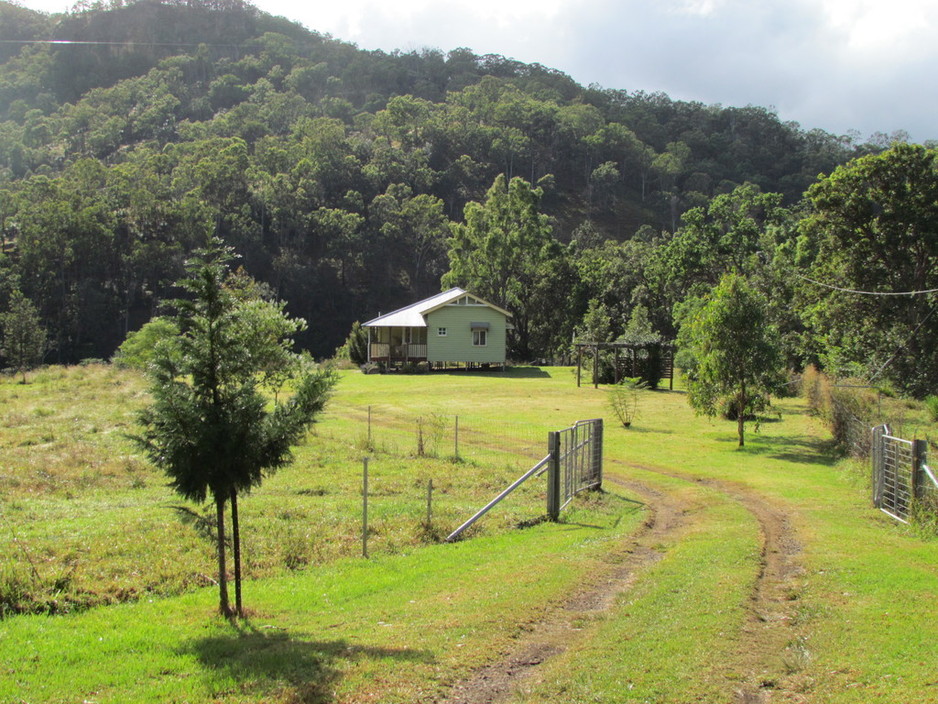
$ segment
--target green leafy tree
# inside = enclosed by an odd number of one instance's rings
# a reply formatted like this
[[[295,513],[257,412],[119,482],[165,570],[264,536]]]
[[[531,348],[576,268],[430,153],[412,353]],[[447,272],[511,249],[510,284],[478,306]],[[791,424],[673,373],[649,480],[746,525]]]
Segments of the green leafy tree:
[[[42,325],[36,308],[31,301],[18,290],[14,290],[11,294],[8,310],[0,318],[0,323],[3,329],[3,355],[16,371],[22,375],[22,383],[26,384],[26,372],[40,363],[47,348],[48,337]]]
[[[490,302],[513,312],[514,336],[511,353],[515,358],[530,359],[537,352],[532,349],[533,324],[541,302],[535,292],[539,281],[562,255],[562,248],[553,237],[547,216],[540,213],[539,205],[543,192],[520,177],[508,182],[500,173],[487,193],[485,203],[470,202],[465,209],[465,223],[455,226],[449,252],[450,270],[443,277],[444,286],[463,286]]]
[[[762,265],[759,255],[765,248],[766,233],[770,228],[783,222],[788,213],[781,206],[781,193],[762,193],[758,187],[751,184],[745,184],[728,193],[716,196],[706,206],[691,208],[682,215],[683,225],[669,241],[654,253],[649,272],[669,292],[675,302],[694,289],[709,290],[727,271],[747,275]]]
[[[237,532],[237,495],[259,485],[265,476],[290,462],[292,446],[298,442],[324,406],[335,379],[332,372],[298,367],[292,378],[293,396],[268,408],[268,398],[260,391],[259,380],[274,348],[286,349],[278,333],[297,327],[289,319],[267,328],[267,335],[258,330],[258,315],[246,303],[242,289],[228,287],[231,253],[216,240],[187,265],[188,276],[179,284],[189,297],[176,302],[179,335],[162,341],[150,366],[152,404],[141,413],[142,434],[139,440],[152,461],[167,473],[172,487],[184,498],[202,503],[210,496],[216,507],[219,609],[226,616],[230,615],[226,570],[225,507],[230,500],[232,506],[236,571],[236,611],[240,614],[239,536]]]
[[[898,296],[894,293],[938,289],[938,150],[902,143],[882,153],[858,158],[815,183],[805,194],[812,210],[800,223],[799,262],[811,266],[811,278],[828,286],[808,285],[803,293],[807,306],[807,317],[826,366],[836,373],[882,373],[899,388],[922,397],[938,388],[938,350],[932,342],[938,334],[934,295]],[[868,296],[836,289],[832,286],[875,294]]]
[[[687,347],[695,359],[694,368],[690,370],[689,401],[698,412],[713,416],[727,407],[737,419],[739,446],[744,446],[744,422],[780,383],[781,362],[780,345],[776,331],[768,322],[766,300],[745,279],[735,274],[727,274],[682,329],[679,343]]]
[[[156,358],[158,346],[165,341],[178,335],[179,329],[173,321],[162,316],[158,316],[149,321],[138,330],[129,333],[111,361],[119,367],[136,369],[140,371],[145,371],[151,362]]]

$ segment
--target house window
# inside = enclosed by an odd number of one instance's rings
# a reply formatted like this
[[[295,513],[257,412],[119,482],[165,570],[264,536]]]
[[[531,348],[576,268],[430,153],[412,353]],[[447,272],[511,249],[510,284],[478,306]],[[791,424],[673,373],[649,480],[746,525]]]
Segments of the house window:
[[[447,328],[445,327],[439,327],[438,330],[438,336],[442,337],[447,336]]]
[[[487,330],[483,329],[476,329],[472,331],[473,341],[473,346],[487,346]]]

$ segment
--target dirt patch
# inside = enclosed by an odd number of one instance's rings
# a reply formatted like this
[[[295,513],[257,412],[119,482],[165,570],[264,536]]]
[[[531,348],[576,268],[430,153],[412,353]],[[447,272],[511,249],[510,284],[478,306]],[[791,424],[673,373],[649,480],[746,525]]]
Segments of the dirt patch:
[[[583,619],[606,611],[612,607],[618,595],[629,589],[640,571],[660,559],[662,555],[659,547],[684,525],[688,508],[673,497],[640,482],[607,477],[607,481],[623,487],[643,499],[650,512],[642,528],[606,557],[606,568],[595,573],[561,604],[549,611],[543,619],[519,636],[513,649],[463,682],[457,683],[448,697],[441,701],[447,704],[491,704],[505,700],[522,681],[530,681],[536,674],[539,665],[566,650],[577,638],[580,628],[576,625]]]

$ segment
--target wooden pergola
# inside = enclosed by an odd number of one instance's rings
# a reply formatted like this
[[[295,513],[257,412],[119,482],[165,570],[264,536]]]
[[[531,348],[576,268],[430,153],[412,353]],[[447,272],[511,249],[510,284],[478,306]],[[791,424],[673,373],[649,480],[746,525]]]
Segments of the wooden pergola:
[[[619,383],[624,376],[639,376],[636,372],[639,359],[636,352],[656,348],[660,351],[661,377],[669,379],[669,389],[673,391],[674,371],[674,355],[676,348],[673,344],[658,342],[635,343],[631,342],[575,342],[575,346],[577,350],[577,387],[581,387],[581,375],[584,349],[592,350],[593,366],[592,380],[594,388],[598,388],[598,366],[600,350],[613,350],[615,358],[614,367],[614,382]],[[632,374],[628,375],[620,373],[625,365],[630,365]],[[630,353],[623,358],[623,352]]]

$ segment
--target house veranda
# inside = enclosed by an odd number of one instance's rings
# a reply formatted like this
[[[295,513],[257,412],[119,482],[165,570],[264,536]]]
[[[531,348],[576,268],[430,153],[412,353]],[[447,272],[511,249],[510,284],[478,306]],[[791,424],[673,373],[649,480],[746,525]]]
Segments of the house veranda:
[[[510,326],[510,313],[457,287],[366,322],[363,326],[368,330],[368,360],[391,367],[423,362],[436,369],[459,367],[474,368],[505,367],[507,359],[507,333]]]

